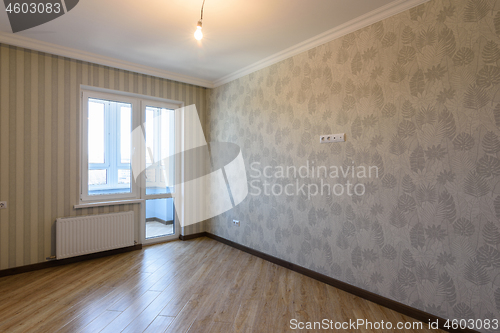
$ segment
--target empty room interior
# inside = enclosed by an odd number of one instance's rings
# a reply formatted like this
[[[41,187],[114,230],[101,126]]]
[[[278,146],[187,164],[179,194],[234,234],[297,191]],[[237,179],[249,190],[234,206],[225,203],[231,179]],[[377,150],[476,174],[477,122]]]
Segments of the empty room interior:
[[[209,332],[500,332],[500,0],[205,0],[100,1],[96,0],[5,0],[0,12],[0,332]]]

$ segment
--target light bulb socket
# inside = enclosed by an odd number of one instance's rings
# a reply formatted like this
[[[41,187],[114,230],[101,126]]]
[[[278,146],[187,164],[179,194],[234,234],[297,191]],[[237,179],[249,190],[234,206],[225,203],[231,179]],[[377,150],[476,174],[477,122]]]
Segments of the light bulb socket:
[[[197,24],[197,27],[201,28],[202,26],[202,22],[200,19]]]

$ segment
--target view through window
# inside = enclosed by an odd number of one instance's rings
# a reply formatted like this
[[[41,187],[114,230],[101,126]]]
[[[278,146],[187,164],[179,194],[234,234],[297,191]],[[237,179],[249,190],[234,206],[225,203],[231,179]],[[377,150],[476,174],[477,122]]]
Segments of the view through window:
[[[132,105],[127,103],[89,98],[88,103],[88,194],[93,195],[119,193],[131,193],[131,155]]]

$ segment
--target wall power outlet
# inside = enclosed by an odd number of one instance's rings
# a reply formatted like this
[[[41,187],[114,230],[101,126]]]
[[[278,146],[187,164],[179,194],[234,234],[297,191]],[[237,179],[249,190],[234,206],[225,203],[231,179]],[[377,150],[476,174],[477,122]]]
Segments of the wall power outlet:
[[[239,227],[240,225],[240,221],[238,220],[233,220],[233,225]]]
[[[320,143],[326,143],[341,142],[345,142],[345,133],[342,133],[338,134],[320,135]]]
[[[5,201],[0,201],[0,209],[6,209],[7,207],[7,202]]]

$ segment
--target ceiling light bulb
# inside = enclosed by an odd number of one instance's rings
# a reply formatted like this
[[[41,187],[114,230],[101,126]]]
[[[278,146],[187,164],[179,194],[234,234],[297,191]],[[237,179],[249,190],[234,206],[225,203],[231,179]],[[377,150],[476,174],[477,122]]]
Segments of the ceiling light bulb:
[[[195,39],[199,41],[200,40],[203,38],[202,28],[202,24],[200,20],[198,23],[196,32],[194,34]]]
[[[194,34],[195,39],[197,40],[201,40],[203,37],[202,29],[201,27],[197,27],[197,29],[195,33]]]

